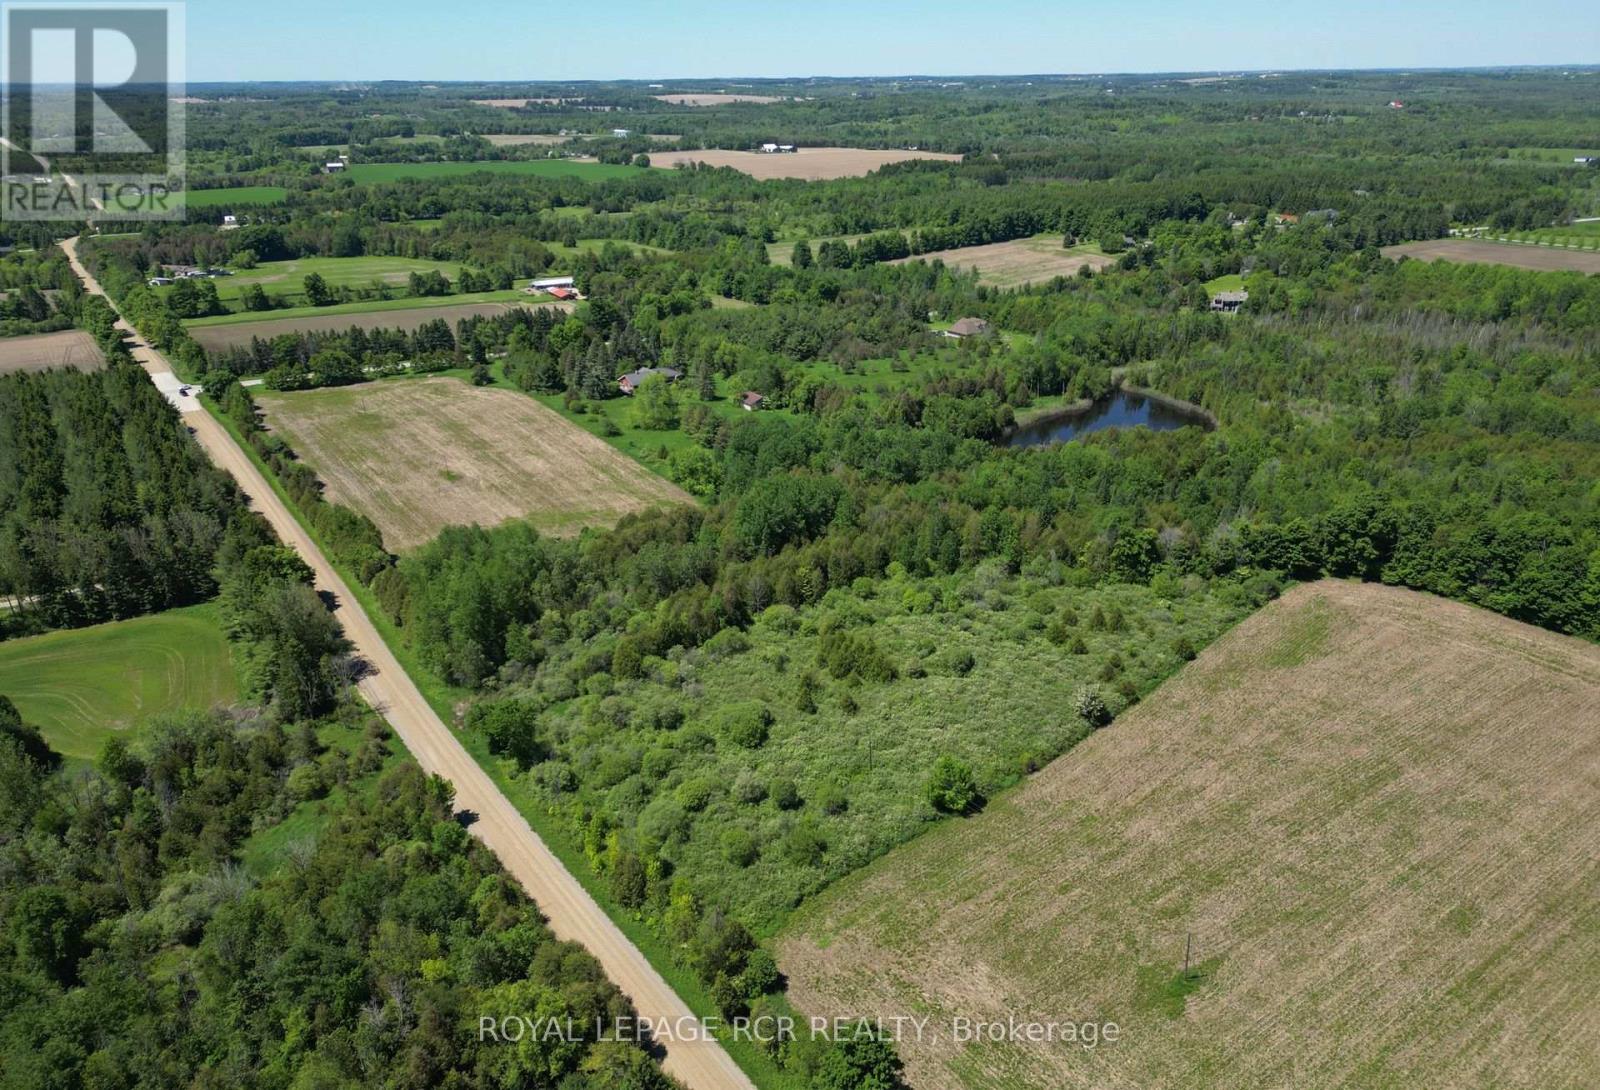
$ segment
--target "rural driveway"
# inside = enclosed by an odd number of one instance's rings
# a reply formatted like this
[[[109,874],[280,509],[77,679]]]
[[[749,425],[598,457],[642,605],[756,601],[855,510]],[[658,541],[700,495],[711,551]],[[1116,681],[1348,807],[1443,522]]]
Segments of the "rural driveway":
[[[234,439],[208,412],[188,414],[184,420],[213,461],[231,474],[284,543],[294,548],[315,574],[318,588],[334,596],[337,616],[356,651],[372,668],[359,688],[371,706],[383,714],[423,769],[449,780],[455,787],[457,808],[477,815],[471,831],[488,846],[538,905],[558,938],[579,943],[598,959],[608,977],[629,996],[640,1017],[665,1028],[666,1071],[694,1090],[754,1090],[753,1085],[718,1042],[699,1034],[691,1011],[541,840],[423,698],[344,583]],[[118,324],[131,340],[134,357],[157,382],[173,372],[166,359],[120,318]],[[78,258],[76,238],[62,244],[75,271],[91,294],[106,295]]]

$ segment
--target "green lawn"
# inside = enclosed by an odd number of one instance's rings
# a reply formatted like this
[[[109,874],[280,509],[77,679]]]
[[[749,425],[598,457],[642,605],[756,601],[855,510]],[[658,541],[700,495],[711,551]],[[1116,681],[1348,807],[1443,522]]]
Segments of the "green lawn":
[[[314,273],[322,276],[330,287],[367,288],[380,281],[392,291],[402,294],[407,291],[411,273],[439,272],[453,282],[459,274],[461,264],[386,256],[368,256],[349,258],[306,258],[295,260],[263,263],[254,269],[236,270],[233,276],[218,278],[214,281],[223,304],[238,310],[243,292],[252,285],[260,285],[271,297],[284,299],[296,306],[305,304],[304,279]],[[169,294],[173,288],[158,289]]]
[[[133,730],[152,716],[181,708],[208,708],[237,700],[238,682],[214,606],[209,604],[131,620],[0,643],[0,693],[10,697],[28,722],[40,727],[54,749],[70,758],[91,759],[98,755],[104,740],[113,732]]]
[[[1228,274],[1209,281],[1205,284],[1206,290],[1213,295],[1223,292],[1232,292],[1243,291],[1245,286],[1243,276],[1239,274]]]
[[[586,161],[581,162],[559,159],[498,161],[403,163],[367,163],[351,166],[347,175],[360,184],[379,184],[405,179],[429,179],[467,176],[476,173],[516,174],[537,177],[575,177],[590,180],[601,180],[632,176],[644,169]]]
[[[255,186],[238,188],[189,190],[185,199],[190,208],[226,208],[234,206],[279,204],[287,200],[288,192],[286,188],[274,186]]]

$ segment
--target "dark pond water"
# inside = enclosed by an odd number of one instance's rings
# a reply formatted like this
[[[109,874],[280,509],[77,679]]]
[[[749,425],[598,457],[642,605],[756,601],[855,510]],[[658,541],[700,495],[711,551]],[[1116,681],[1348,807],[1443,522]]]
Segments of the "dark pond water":
[[[1174,430],[1186,426],[1209,427],[1209,422],[1200,415],[1119,390],[1112,396],[1097,403],[1085,413],[1067,416],[1048,416],[1021,427],[1003,443],[1006,447],[1023,448],[1071,441],[1089,433],[1111,429],[1142,427],[1158,431]]]

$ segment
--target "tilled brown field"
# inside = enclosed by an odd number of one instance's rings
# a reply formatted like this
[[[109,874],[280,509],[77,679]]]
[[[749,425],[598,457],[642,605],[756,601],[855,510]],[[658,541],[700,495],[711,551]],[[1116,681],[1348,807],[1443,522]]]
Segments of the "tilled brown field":
[[[961,269],[976,269],[982,282],[998,287],[1010,288],[1032,283],[1045,283],[1058,276],[1070,277],[1086,266],[1098,271],[1116,264],[1116,258],[1064,248],[1062,235],[1036,237],[986,245],[927,253],[891,262],[897,264],[918,260],[927,261],[941,260],[948,266]]]
[[[190,335],[209,351],[237,345],[249,345],[254,337],[266,340],[288,333],[315,332],[338,332],[352,328],[413,330],[440,318],[452,325],[468,317],[500,315],[521,303],[477,303],[328,315],[311,315],[293,318],[268,318],[261,321],[207,326],[189,326]],[[571,304],[547,302],[536,304],[566,310],[573,309]]]
[[[888,164],[919,159],[960,161],[961,155],[914,151],[820,147],[800,149],[793,153],[781,154],[714,149],[679,152],[651,153],[651,165],[662,169],[698,162],[714,167],[732,167],[759,180],[787,179],[820,180],[863,176]]]
[[[1600,659],[1600,648],[1465,606],[1398,589],[1330,582],[1301,586],[1236,628],[1145,702],[975,819],[946,824],[833,888],[795,920],[779,949],[797,1007],[813,1016],[917,1016],[931,1020],[922,1037],[907,1028],[899,1044],[916,1090],[995,1088],[1425,1090],[1587,1090],[1600,1085]],[[1017,1040],[956,1044],[954,1018],[1024,1023],[1117,1022],[1120,1040],[1092,1048]],[[1179,979],[1191,936],[1194,977]]]
[[[1570,250],[1540,246],[1461,239],[1441,239],[1408,243],[1382,248],[1384,256],[1392,258],[1406,257],[1424,261],[1447,261],[1500,265],[1540,271],[1575,271],[1591,274],[1600,274],[1600,252]]]
[[[261,394],[258,399],[269,426],[283,437],[326,484],[328,498],[368,515],[379,526],[390,549],[401,551],[424,544],[449,525],[492,525],[527,516],[543,531],[563,537],[589,526],[611,525],[628,513],[663,505],[692,502],[685,493],[527,396],[507,390],[477,388],[452,378],[420,378],[284,394]]]
[[[79,329],[18,337],[0,338],[0,374],[42,371],[52,369],[74,368],[81,370],[97,369],[104,365],[104,359],[93,337]]]

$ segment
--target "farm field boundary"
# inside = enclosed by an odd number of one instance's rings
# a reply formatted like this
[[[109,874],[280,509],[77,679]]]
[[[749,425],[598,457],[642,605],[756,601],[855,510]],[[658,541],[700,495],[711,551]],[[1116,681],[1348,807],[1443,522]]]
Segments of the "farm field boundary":
[[[958,1043],[952,1031],[900,1043],[916,1090],[1312,1085],[1329,1089],[1486,1086],[1577,1090],[1600,1085],[1600,938],[1592,908],[1600,899],[1600,796],[1600,648],[1470,607],[1395,588],[1327,581],[1298,587],[1221,639],[1152,696],[974,820],[941,826],[825,892],[791,923],[779,952],[797,1007],[821,1015],[914,1015],[951,1028],[955,1020],[1118,1023],[1122,1041],[1095,1049],[1021,1041]]]

